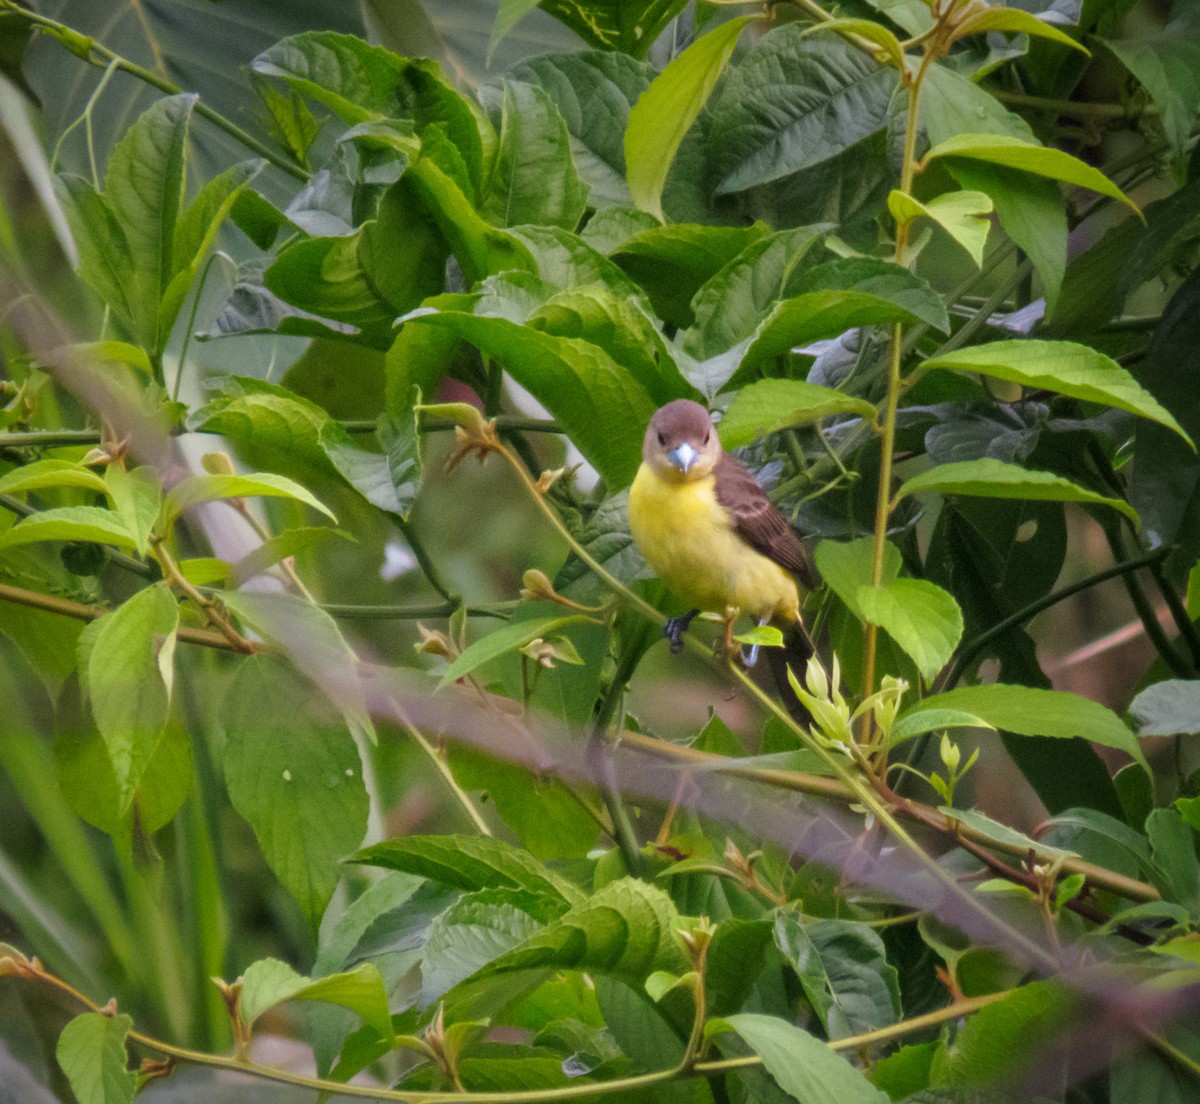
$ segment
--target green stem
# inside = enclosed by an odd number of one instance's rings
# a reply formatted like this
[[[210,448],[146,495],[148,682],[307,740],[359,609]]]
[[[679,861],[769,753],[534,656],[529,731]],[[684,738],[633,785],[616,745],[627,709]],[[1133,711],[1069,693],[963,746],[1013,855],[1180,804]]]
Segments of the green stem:
[[[89,64],[102,68],[115,67],[169,95],[174,95],[184,91],[180,87],[109,49],[91,38],[56,20],[38,14],[10,0],[0,0],[0,8],[15,13],[36,26],[42,27],[66,47]],[[310,174],[305,168],[289,158],[283,156],[201,101],[197,101],[195,111],[251,151],[300,181],[308,181]]]
[[[1012,106],[1051,111],[1074,118],[1085,119],[1132,120],[1141,115],[1158,114],[1157,108],[1151,103],[1137,110],[1125,105],[1102,103],[1083,103],[1062,99],[1056,99],[1005,91],[991,91],[992,95],[1002,103]]]
[[[461,603],[461,597],[453,592],[443,579],[439,570],[429,555],[410,522],[396,517],[395,522],[411,549],[423,574],[433,588],[446,602],[457,608]]]
[[[481,835],[491,837],[493,833],[466,791],[462,789],[453,775],[443,753],[429,742],[404,713],[400,703],[393,698],[399,720],[407,732],[429,759],[456,800]]]

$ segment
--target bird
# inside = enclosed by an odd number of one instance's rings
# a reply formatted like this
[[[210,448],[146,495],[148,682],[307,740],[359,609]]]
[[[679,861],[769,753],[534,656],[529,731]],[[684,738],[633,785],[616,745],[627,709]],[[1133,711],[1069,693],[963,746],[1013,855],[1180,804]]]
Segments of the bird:
[[[754,615],[762,625],[775,620],[802,629],[800,588],[813,589],[820,584],[799,537],[748,469],[737,459],[724,451],[709,412],[697,402],[680,398],[659,408],[649,422],[643,442],[642,461],[629,492],[628,515],[631,533],[644,558],[669,590],[691,607],[688,612],[667,622],[664,631],[672,652],[679,653],[690,621],[702,610],[721,613],[726,621],[725,644],[730,648],[733,621],[739,612]],[[757,647],[745,659],[749,667],[757,656]]]

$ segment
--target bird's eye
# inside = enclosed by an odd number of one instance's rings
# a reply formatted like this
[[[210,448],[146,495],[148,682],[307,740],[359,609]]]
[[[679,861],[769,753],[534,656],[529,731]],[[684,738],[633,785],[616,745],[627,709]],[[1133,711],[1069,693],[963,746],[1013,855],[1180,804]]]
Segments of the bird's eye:
[[[663,433],[659,432],[657,435],[658,442],[661,447],[665,447],[666,443],[666,439]]]
[[[711,431],[706,431],[703,441],[703,445],[705,446],[709,443]]]

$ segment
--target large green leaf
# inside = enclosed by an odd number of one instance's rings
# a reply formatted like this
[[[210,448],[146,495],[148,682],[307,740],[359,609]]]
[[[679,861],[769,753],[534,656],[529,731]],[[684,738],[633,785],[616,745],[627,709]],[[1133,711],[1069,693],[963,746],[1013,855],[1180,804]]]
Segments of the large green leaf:
[[[286,963],[272,958],[255,961],[248,967],[240,979],[242,986],[240,1009],[243,1024],[249,1029],[263,1013],[280,1004],[292,1000],[315,1001],[339,1005],[357,1013],[376,1031],[385,1038],[391,1038],[393,1033],[388,1004],[388,996],[378,969],[370,963],[364,963],[351,970],[314,979],[300,975]]]
[[[969,133],[955,135],[940,142],[926,153],[921,165],[927,165],[941,158],[963,158],[1006,167],[1089,189],[1105,196],[1125,202],[1136,210],[1136,205],[1111,181],[1098,170],[1061,150],[1035,145],[1015,137],[1002,135]]]
[[[171,698],[175,639],[179,619],[178,604],[172,593],[162,584],[144,588],[113,611],[88,626],[78,641],[81,678],[98,731],[105,743],[118,787],[120,813],[126,813],[166,726]]]
[[[57,459],[45,459],[15,468],[0,477],[0,494],[14,494],[54,487],[76,487],[107,494],[108,486],[103,478],[93,470],[81,464]]]
[[[553,336],[495,317],[481,317],[460,311],[439,311],[410,317],[405,326],[434,326],[450,330],[500,362],[516,381],[531,392],[561,424],[582,453],[614,490],[630,484],[639,464],[642,436],[656,405],[647,390],[600,348],[586,341]]]
[[[128,1057],[125,1042],[133,1022],[128,1014],[108,1015],[96,1012],[88,1012],[76,1016],[63,1029],[56,1048],[56,1058],[66,1075],[79,1104],[132,1104],[137,1086],[137,1073],[127,1068]]]
[[[477,836],[407,836],[376,844],[353,856],[353,862],[416,874],[445,885],[470,891],[492,888],[522,890],[539,895],[557,897],[566,904],[577,904],[585,900],[582,891],[523,850],[501,840]]]
[[[807,1032],[783,1019],[757,1013],[743,1013],[709,1021],[705,1032],[710,1038],[724,1031],[733,1031],[761,1058],[765,1069],[779,1086],[794,1099],[805,1104],[887,1104],[889,1098],[871,1085],[864,1075],[844,1058]]]
[[[1176,156],[1183,157],[1200,99],[1200,20],[1186,4],[1175,7],[1176,17],[1158,32],[1123,39],[1099,38],[1100,42],[1111,51],[1144,87],[1159,110],[1168,139]]]
[[[166,497],[163,506],[163,524],[168,527],[186,510],[201,503],[243,497],[282,497],[305,503],[336,522],[336,516],[303,486],[283,476],[266,472],[245,475],[211,474],[187,476],[174,486]]]
[[[855,414],[871,420],[875,418],[875,407],[863,399],[801,380],[769,379],[750,384],[739,390],[720,422],[719,435],[725,448],[736,448],[752,443],[757,437],[792,426],[804,424],[837,414]]]
[[[232,805],[250,823],[271,869],[298,904],[310,927],[315,930],[339,880],[338,862],[360,845],[367,826],[368,802],[358,750],[345,725],[312,685],[297,674],[293,666],[275,657],[254,656],[241,659],[222,710],[226,741],[222,765]]]
[[[145,556],[148,550],[150,537],[158,518],[162,501],[162,483],[160,474],[155,468],[145,465],[129,470],[118,464],[111,464],[106,471],[106,490],[118,515],[135,538],[138,555]]]
[[[893,190],[889,196],[888,206],[891,214],[899,222],[908,222],[924,217],[936,223],[959,245],[965,250],[978,267],[982,266],[984,250],[990,228],[990,215],[994,207],[990,196],[980,191],[949,191],[924,202],[901,190]]]
[[[568,129],[550,94],[538,86],[516,82],[505,82],[500,142],[488,192],[480,206],[480,213],[496,225],[505,227],[523,224],[549,224],[573,231],[577,226],[587,203],[588,187],[580,178],[573,157]]]
[[[728,21],[701,37],[669,63],[637,100],[629,116],[624,143],[629,191],[635,205],[663,221],[662,196],[669,171],[685,135],[700,114],[730,58],[742,31],[755,16],[743,16]]]
[[[896,969],[887,962],[885,947],[879,935],[864,924],[832,919],[804,920],[796,911],[780,913],[774,922],[774,935],[776,945],[796,971],[806,996],[831,1039],[872,1031],[896,1022],[901,1015],[899,979]]]
[[[897,82],[897,73],[840,38],[806,38],[804,24],[796,21],[776,28],[765,34],[750,53],[732,68],[711,110],[711,127],[706,135],[716,196],[743,191],[825,162],[885,128],[889,103]]]
[[[1145,767],[1145,757],[1134,736],[1116,714],[1098,703],[1071,693],[1015,685],[989,684],[961,688],[928,697],[917,706],[904,712],[905,718],[930,709],[955,709],[978,715],[997,729],[1028,736],[1059,738],[1081,738],[1125,752]]]
[[[951,594],[928,580],[896,578],[879,587],[864,585],[857,592],[857,603],[865,620],[884,629],[909,656],[927,681],[931,681],[949,661],[962,636],[963,619],[961,610]]]
[[[1046,389],[1087,401],[1099,403],[1131,412],[1172,429],[1191,443],[1190,439],[1173,416],[1123,368],[1110,358],[1084,345],[1068,342],[1026,340],[996,342],[968,347],[924,361],[920,370],[942,369],[976,373],[1037,389]]]
[[[1017,465],[986,457],[979,459],[938,465],[906,480],[896,492],[896,497],[935,491],[945,494],[970,495],[985,497],[1074,502],[1107,506],[1117,510],[1137,523],[1137,513],[1124,500],[1101,495],[1053,473],[1030,470]]]
[[[564,23],[590,45],[610,50],[619,50],[639,58],[645,56],[668,23],[686,6],[686,0],[584,0],[541,0],[539,7]],[[506,0],[505,6],[528,10],[529,5],[523,0]]]
[[[626,179],[624,136],[631,108],[649,84],[654,72],[649,65],[618,52],[582,51],[575,53],[542,56],[523,63],[508,72],[508,79],[537,85],[550,94],[567,127],[574,163],[582,180],[588,185],[590,206],[632,203]]]
[[[472,643],[457,656],[444,673],[439,683],[439,689],[467,676],[484,664],[524,647],[535,639],[544,639],[557,634],[567,626],[585,622],[589,619],[581,613],[548,619],[529,621],[518,621],[507,624]]]

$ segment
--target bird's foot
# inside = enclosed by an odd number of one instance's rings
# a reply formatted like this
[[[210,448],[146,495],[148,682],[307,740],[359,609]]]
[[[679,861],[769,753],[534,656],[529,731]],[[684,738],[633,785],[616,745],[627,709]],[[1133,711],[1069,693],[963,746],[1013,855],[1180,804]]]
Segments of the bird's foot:
[[[689,627],[691,622],[699,613],[699,609],[693,609],[684,614],[669,619],[663,629],[663,634],[668,640],[671,653],[678,654],[683,650],[684,644],[683,637]]]
[[[744,647],[741,651],[741,657],[745,668],[750,669],[756,665],[759,655],[760,645],[756,643],[750,647],[748,653]],[[760,628],[767,624],[771,620],[767,617],[761,617],[758,623]]]

